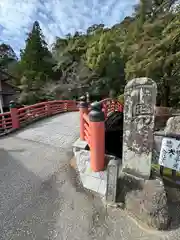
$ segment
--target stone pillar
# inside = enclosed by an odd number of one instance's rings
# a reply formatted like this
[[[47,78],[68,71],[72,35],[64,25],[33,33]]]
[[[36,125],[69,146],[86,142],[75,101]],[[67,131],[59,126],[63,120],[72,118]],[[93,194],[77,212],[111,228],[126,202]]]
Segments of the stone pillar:
[[[114,156],[114,159],[110,159],[110,160],[107,167],[107,182],[106,195],[105,197],[107,204],[115,204],[116,200],[117,188],[117,184],[119,169],[119,160],[117,160]],[[110,155],[109,158],[111,158]]]
[[[124,113],[123,136],[123,171],[135,176],[147,179],[149,178],[151,170],[151,164],[153,145],[153,136],[155,117],[155,108],[156,102],[157,88],[156,83],[152,80],[148,78],[136,78],[127,83],[124,93]]]

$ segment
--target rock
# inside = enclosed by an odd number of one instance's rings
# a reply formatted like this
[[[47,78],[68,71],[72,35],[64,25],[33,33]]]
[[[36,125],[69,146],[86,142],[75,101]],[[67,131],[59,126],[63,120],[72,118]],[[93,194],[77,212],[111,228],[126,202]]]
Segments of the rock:
[[[163,130],[166,125],[167,120],[171,117],[172,117],[172,109],[167,107],[157,107],[156,105],[155,110],[155,128],[156,132],[158,130]]]
[[[121,201],[124,200],[125,208],[130,212],[137,218],[151,227],[160,230],[164,230],[168,228],[170,223],[170,218],[168,210],[167,198],[165,189],[163,184],[164,183],[157,179],[155,180],[146,180],[135,178],[132,176],[125,175],[121,177],[122,185],[120,184],[122,187],[119,198],[121,198]]]

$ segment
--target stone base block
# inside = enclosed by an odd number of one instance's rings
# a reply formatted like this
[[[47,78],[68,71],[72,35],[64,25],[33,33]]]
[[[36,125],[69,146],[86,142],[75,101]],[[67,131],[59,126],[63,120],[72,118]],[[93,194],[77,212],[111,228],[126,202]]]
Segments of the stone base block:
[[[81,181],[84,187],[85,188],[97,193],[101,195],[101,196],[105,196],[107,187],[107,171],[95,172],[92,171],[90,165],[90,152],[86,150],[75,149],[75,155],[74,159],[71,160],[70,165],[78,171]]]
[[[73,167],[79,174],[82,183],[84,187],[97,193],[102,197],[105,197],[106,201],[110,203],[115,203],[116,197],[116,189],[117,185],[119,161],[113,156],[109,155],[105,155],[105,162],[109,162],[106,170],[98,172],[94,172],[91,170],[90,163],[90,151],[84,150],[86,147],[87,143],[80,140],[78,140],[74,143],[73,147],[74,153],[74,157],[70,162],[71,167]]]
[[[156,229],[161,230],[169,229],[168,228],[170,224],[170,218],[168,209],[168,205],[166,193],[163,182],[157,179],[155,180],[147,180],[139,179],[127,174],[123,173],[120,176],[118,186],[119,193],[118,196],[118,200],[124,203],[125,209],[130,212],[137,218],[144,223]]]
[[[73,152],[76,157],[76,153],[82,150],[85,150],[87,147],[88,146],[86,141],[83,141],[79,139],[77,139],[75,143],[73,145]]]

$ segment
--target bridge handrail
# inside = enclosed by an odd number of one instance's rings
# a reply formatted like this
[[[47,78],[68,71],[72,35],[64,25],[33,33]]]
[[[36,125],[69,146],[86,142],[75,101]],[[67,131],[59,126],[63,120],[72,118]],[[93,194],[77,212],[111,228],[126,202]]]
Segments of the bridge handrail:
[[[107,98],[100,101],[101,106],[102,104],[102,109],[105,115],[105,119],[107,119],[108,115],[112,112],[116,111],[121,112],[123,112],[123,104],[121,104],[118,100],[110,98]]]
[[[13,131],[15,129],[17,129],[36,120],[41,119],[41,118],[50,116],[63,112],[73,111],[77,111],[78,110],[77,103],[79,102],[72,100],[52,100],[54,101],[49,101],[38,103],[28,106],[23,107],[18,109],[14,102],[14,105],[10,107],[10,111],[2,114],[0,114],[0,130],[1,130],[0,134],[2,134]]]
[[[91,133],[90,122],[89,117],[87,113],[83,113],[84,127],[84,138],[88,144],[90,147],[91,145]]]

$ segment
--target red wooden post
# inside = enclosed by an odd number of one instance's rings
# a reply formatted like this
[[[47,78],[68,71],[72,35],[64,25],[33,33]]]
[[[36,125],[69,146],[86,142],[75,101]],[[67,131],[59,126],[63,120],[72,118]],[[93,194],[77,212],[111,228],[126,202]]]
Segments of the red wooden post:
[[[85,139],[85,134],[84,132],[85,128],[84,126],[85,122],[83,116],[84,113],[88,113],[88,105],[86,101],[85,102],[85,98],[84,96],[80,98],[79,110],[80,114],[80,138],[83,142]]]
[[[48,116],[52,115],[50,102],[47,102],[45,106],[46,108],[47,114]]]
[[[68,103],[66,102],[64,102],[64,111],[68,111]]]
[[[20,123],[18,113],[18,109],[16,107],[16,103],[14,101],[10,101],[10,106],[9,104],[11,116],[12,122],[12,127],[13,129],[17,129],[20,128]]]
[[[93,103],[91,106],[91,110],[89,114],[90,125],[91,135],[91,139],[90,158],[90,163],[91,169],[95,172],[101,171],[104,170],[105,166],[105,125],[104,120],[105,122],[105,117],[103,112],[101,108],[101,104],[99,103]]]
[[[107,109],[107,104],[106,101],[103,105],[103,110],[105,118],[106,120],[108,112]]]

